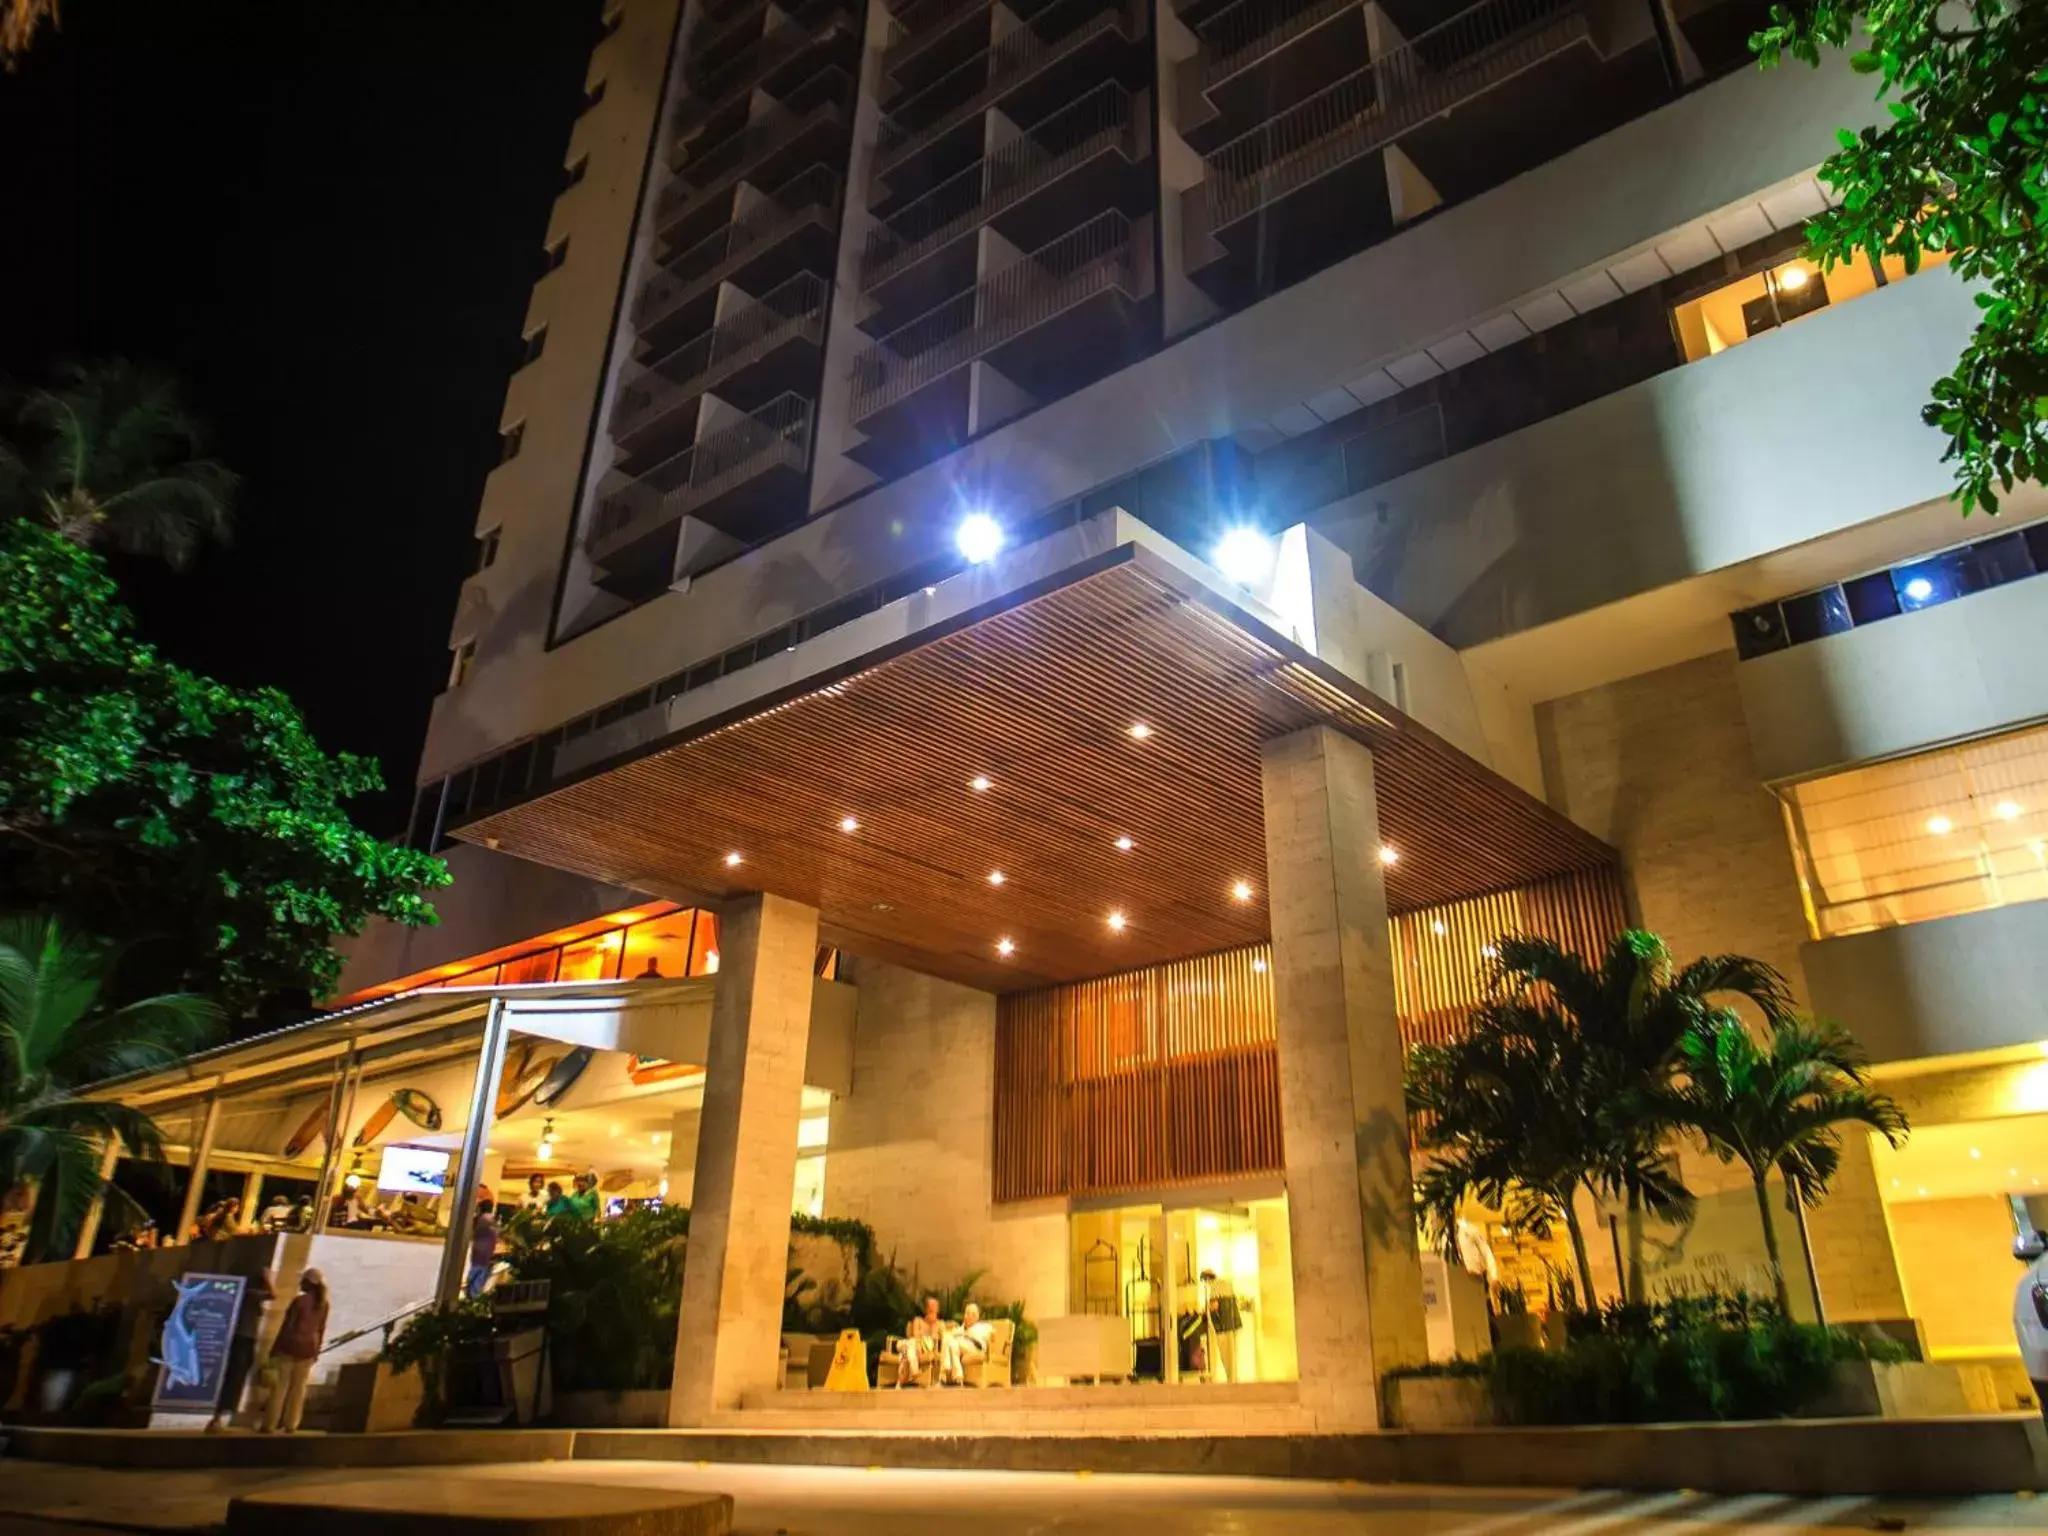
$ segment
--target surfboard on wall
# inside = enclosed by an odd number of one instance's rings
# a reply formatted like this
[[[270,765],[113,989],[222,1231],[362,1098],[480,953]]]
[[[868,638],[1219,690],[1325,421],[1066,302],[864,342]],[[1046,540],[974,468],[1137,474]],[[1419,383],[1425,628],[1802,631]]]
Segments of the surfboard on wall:
[[[531,1065],[536,1047],[532,1040],[520,1041],[507,1053],[501,1073],[500,1084],[494,1107],[494,1118],[502,1118],[516,1103],[518,1086]]]
[[[316,1141],[327,1135],[330,1106],[323,1104],[312,1110],[287,1141],[283,1149],[283,1156],[288,1159],[295,1159]]]
[[[431,1097],[422,1091],[410,1088],[400,1088],[392,1093],[390,1102],[401,1115],[420,1128],[430,1132],[440,1131],[443,1123],[442,1111]]]
[[[355,1148],[366,1148],[385,1130],[397,1113],[397,1105],[388,1099],[372,1112],[359,1130],[352,1143]]]
[[[508,1074],[498,1096],[495,1118],[502,1119],[514,1113],[530,1101],[563,1059],[558,1055],[545,1055],[530,1059],[524,1066],[516,1079]]]
[[[595,1053],[593,1048],[580,1047],[571,1051],[556,1064],[532,1096],[533,1105],[545,1108],[558,1102],[571,1088],[588,1065]]]

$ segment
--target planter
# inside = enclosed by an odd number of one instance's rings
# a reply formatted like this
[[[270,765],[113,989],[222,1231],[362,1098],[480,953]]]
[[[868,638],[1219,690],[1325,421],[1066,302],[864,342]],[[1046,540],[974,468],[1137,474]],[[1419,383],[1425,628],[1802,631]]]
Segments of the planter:
[[[1385,1386],[1389,1422],[1399,1428],[1419,1430],[1462,1429],[1489,1426],[1497,1422],[1490,1381],[1483,1377],[1428,1377],[1402,1376],[1389,1379]]]
[[[1550,1351],[1564,1350],[1569,1345],[1570,1316],[1562,1310],[1545,1314],[1541,1321],[1540,1331],[1542,1347]]]
[[[565,1427],[586,1428],[666,1428],[669,1394],[665,1388],[616,1392],[588,1391],[559,1392],[555,1396],[554,1423]]]
[[[1502,1349],[1536,1349],[1542,1346],[1541,1319],[1528,1314],[1504,1314],[1496,1318],[1497,1346]]]
[[[424,1375],[417,1367],[401,1373],[379,1360],[345,1364],[338,1369],[328,1427],[331,1432],[373,1433],[412,1429],[421,1416],[425,1390]]]
[[[1798,1418],[1879,1417],[1894,1419],[1962,1416],[2000,1411],[1995,1386],[1988,1368],[1937,1363],[1848,1361],[1836,1363],[1828,1392],[1799,1411]]]

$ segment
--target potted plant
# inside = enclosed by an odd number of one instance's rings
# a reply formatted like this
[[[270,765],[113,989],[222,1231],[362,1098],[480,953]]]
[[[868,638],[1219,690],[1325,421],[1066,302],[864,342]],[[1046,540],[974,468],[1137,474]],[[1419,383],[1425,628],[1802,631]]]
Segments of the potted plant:
[[[1388,1423],[1396,1427],[1414,1430],[1462,1429],[1492,1425],[1497,1421],[1492,1385],[1492,1367],[1490,1361],[1454,1360],[1391,1372],[1384,1383]]]

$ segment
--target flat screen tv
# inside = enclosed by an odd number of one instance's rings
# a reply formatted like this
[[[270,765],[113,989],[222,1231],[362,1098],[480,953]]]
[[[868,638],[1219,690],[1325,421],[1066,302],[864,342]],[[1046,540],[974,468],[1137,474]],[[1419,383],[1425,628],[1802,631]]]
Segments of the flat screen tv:
[[[445,1191],[450,1174],[451,1154],[445,1150],[401,1145],[384,1147],[377,1179],[377,1188],[381,1191],[419,1194],[436,1198]]]

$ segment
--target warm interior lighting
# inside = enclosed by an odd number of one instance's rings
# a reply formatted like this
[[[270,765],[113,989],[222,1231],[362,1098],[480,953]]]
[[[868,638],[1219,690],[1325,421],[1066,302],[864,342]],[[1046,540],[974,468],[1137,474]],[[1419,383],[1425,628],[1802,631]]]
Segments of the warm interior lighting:
[[[1481,951],[1482,956],[1489,959],[1498,958],[1498,950],[1494,945],[1488,944],[1482,946]]]
[[[959,552],[970,564],[979,564],[991,559],[1001,552],[1005,542],[1005,533],[1000,523],[986,512],[974,512],[963,518],[956,530],[955,541]]]
[[[1273,542],[1257,529],[1249,526],[1240,526],[1227,531],[1212,550],[1211,562],[1226,579],[1243,586],[1251,586],[1263,581],[1271,574],[1277,559]]]
[[[2017,802],[2007,799],[1998,802],[1994,808],[1995,815],[2000,819],[2006,821],[2016,820],[2022,813],[2022,808]]]
[[[742,855],[736,851],[731,851],[724,856],[724,863],[729,867],[736,866],[742,862]]]
[[[1933,584],[1925,577],[1914,577],[1907,582],[1903,589],[1903,595],[1910,600],[1916,602],[1926,602],[1933,594]]]
[[[1253,896],[1253,887],[1247,881],[1239,880],[1232,886],[1232,894],[1235,900],[1242,902],[1249,902]]]
[[[711,950],[706,953],[705,960],[705,966],[707,974],[716,974],[720,967],[720,958],[718,950]]]
[[[1252,963],[1252,969],[1255,974],[1264,974],[1267,969],[1267,962],[1262,958],[1255,958]]]
[[[1133,841],[1127,834],[1116,838],[1114,844],[1118,851],[1127,852],[1131,851],[1135,845]]]
[[[985,792],[992,787],[992,781],[987,775],[977,775],[970,782],[970,788],[976,792]]]
[[[1382,845],[1379,851],[1379,861],[1386,866],[1391,866],[1399,860],[1399,851],[1390,845]]]
[[[1137,721],[1128,727],[1128,735],[1133,739],[1142,741],[1148,739],[1153,733],[1149,724],[1143,721]]]
[[[1431,925],[1433,934],[1440,937],[1446,935],[1448,930],[1446,924],[1440,920],[1434,920]]]
[[[1928,833],[1935,836],[1945,836],[1953,831],[1954,823],[1948,816],[1938,814],[1929,818],[1925,824],[1925,828]]]
[[[1006,877],[1002,870],[998,869],[991,871],[987,877],[988,883],[994,886],[999,886],[1005,883]]]
[[[1106,917],[1107,926],[1113,931],[1120,932],[1126,928],[1127,921],[1123,913],[1119,910],[1112,910]]]
[[[839,829],[844,833],[851,834],[859,830],[860,822],[853,816],[849,815],[842,818],[839,823]]]
[[[1811,275],[1808,269],[1803,264],[1795,263],[1783,269],[1778,276],[1780,287],[1787,291],[1797,291],[1805,287]]]
[[[995,947],[999,955],[1007,957],[1014,952],[1015,946],[1012,940],[1006,936],[998,940]]]

